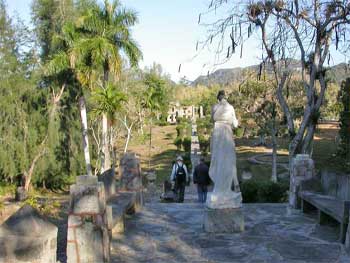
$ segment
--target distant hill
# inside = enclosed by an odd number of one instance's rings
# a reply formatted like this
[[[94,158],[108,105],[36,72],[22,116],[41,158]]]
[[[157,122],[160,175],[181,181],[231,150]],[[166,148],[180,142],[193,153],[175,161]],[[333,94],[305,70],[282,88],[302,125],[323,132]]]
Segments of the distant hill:
[[[251,74],[257,76],[260,66],[258,65],[255,65],[242,68],[241,67],[226,69],[219,69],[212,73],[206,76],[200,76],[190,84],[193,86],[202,85],[208,86],[217,84],[220,85],[227,85],[234,82],[240,82],[244,80],[247,76],[246,72],[251,72]],[[347,77],[350,77],[350,69],[346,63],[342,63],[329,68],[331,69],[328,72],[328,76],[335,82],[339,83]],[[294,70],[297,71],[301,70],[300,65],[296,59],[290,63],[290,67]],[[270,66],[266,70],[271,73],[273,72]]]

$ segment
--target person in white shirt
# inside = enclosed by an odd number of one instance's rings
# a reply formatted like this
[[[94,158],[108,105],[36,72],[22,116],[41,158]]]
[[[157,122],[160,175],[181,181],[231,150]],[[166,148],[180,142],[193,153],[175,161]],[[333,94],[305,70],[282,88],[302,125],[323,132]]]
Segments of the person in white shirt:
[[[174,182],[174,189],[176,196],[176,201],[178,202],[182,202],[184,201],[184,197],[186,182],[190,181],[189,180],[189,176],[186,165],[183,163],[183,159],[180,155],[176,158],[176,162],[173,166],[170,178],[171,182]]]

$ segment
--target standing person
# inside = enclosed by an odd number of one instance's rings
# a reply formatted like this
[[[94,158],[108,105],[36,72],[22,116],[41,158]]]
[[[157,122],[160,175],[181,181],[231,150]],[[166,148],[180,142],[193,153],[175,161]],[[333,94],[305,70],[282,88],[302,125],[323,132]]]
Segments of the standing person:
[[[183,202],[184,200],[184,196],[186,183],[189,179],[186,165],[183,163],[183,159],[180,155],[176,158],[176,162],[173,166],[171,176],[171,182],[174,182],[175,185],[174,189],[176,196],[176,201],[179,202]]]
[[[210,183],[209,171],[209,167],[205,164],[205,162],[204,158],[201,158],[199,164],[195,167],[193,175],[193,183],[198,185],[197,186],[198,196],[198,201],[201,203],[205,203],[207,198],[208,186]]]

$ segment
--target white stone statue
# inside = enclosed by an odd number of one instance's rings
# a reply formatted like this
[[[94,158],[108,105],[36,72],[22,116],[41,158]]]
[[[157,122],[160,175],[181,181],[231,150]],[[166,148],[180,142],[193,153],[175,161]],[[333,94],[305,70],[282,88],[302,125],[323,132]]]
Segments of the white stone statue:
[[[219,91],[218,96],[218,103],[212,107],[212,119],[214,123],[214,128],[211,139],[211,161],[209,173],[210,177],[214,183],[214,188],[212,193],[208,195],[206,206],[213,209],[234,208],[238,208],[242,206],[242,199],[237,176],[236,159],[235,146],[233,136],[232,127],[238,127],[238,123],[233,106],[228,103],[225,98],[225,91]],[[232,181],[234,184],[234,191],[231,190]]]

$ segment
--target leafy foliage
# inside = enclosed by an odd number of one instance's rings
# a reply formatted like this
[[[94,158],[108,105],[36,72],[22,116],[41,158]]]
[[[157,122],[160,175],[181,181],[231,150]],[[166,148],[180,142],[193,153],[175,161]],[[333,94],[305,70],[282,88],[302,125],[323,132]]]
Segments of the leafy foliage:
[[[342,112],[340,114],[340,128],[339,132],[340,138],[339,150],[338,151],[340,156],[344,157],[349,163],[350,157],[350,78],[346,78],[348,79],[342,83],[341,90],[339,93],[339,100],[341,101],[343,108]]]

